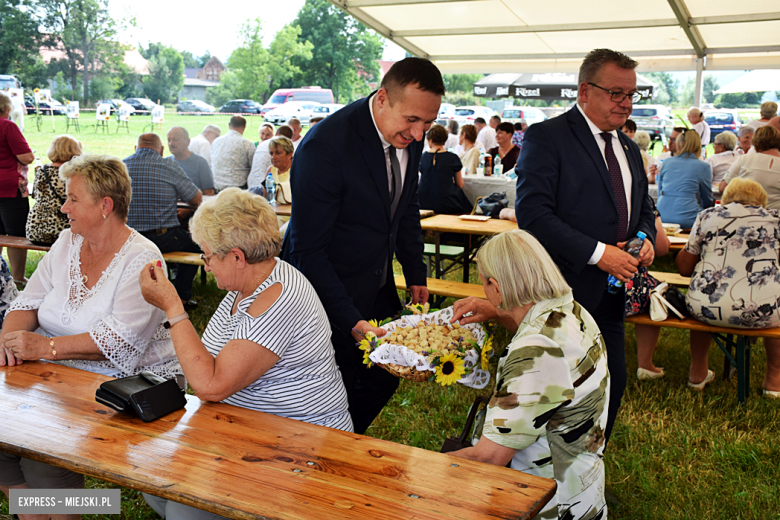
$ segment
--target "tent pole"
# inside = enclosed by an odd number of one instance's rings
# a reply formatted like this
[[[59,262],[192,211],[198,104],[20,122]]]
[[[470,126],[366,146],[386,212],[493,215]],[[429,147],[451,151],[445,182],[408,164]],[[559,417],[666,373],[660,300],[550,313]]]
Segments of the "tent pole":
[[[696,79],[694,97],[694,106],[699,107],[701,106],[703,91],[703,74],[704,58],[702,57],[696,59]]]

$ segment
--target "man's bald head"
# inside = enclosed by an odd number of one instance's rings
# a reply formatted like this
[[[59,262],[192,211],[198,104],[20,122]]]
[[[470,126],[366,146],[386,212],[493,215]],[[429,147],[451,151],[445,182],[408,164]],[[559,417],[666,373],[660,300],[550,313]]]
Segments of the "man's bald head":
[[[175,126],[168,131],[167,136],[168,148],[177,160],[186,160],[191,154],[188,149],[190,142],[189,135],[186,129],[179,126]]]
[[[148,148],[154,150],[163,155],[163,147],[162,142],[159,136],[153,133],[146,133],[139,136],[136,147],[136,150],[142,148]]]

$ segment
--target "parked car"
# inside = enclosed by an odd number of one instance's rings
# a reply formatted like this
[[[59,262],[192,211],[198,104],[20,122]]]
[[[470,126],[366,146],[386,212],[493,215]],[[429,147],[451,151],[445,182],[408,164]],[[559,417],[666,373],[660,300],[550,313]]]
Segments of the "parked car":
[[[199,115],[202,113],[212,114],[216,111],[215,107],[204,102],[200,100],[185,100],[177,103],[177,112],[195,112]]]
[[[114,115],[121,105],[126,104],[123,100],[117,99],[102,99],[97,102],[97,104],[108,104],[111,106],[110,110],[110,114]],[[128,104],[130,111],[131,116],[135,111],[135,110],[132,106]]]
[[[718,109],[720,110],[709,110],[704,113],[705,120],[710,128],[711,143],[718,134],[728,130],[736,134],[742,126],[741,120],[736,110]]]
[[[67,111],[65,105],[52,98],[51,103],[41,102],[39,103],[39,107],[41,111],[41,114],[46,115],[52,114],[55,115],[65,115]],[[34,107],[33,112],[34,114]]]
[[[334,104],[334,99],[331,89],[326,89],[316,86],[306,86],[308,87],[277,89],[262,108],[262,115],[283,104],[293,101],[307,101],[316,102],[322,104]]]
[[[129,104],[136,111],[143,111],[147,112],[151,111],[155,104],[154,102],[146,98],[125,98],[125,103]]]
[[[319,103],[310,101],[290,101],[271,110],[264,114],[264,121],[276,124],[285,124],[291,117],[295,116],[300,120],[302,124],[309,124],[312,112],[315,107],[323,106]]]
[[[491,117],[498,114],[494,110],[483,106],[461,106],[455,108],[455,116],[454,118],[460,125],[465,124],[472,124],[477,117],[482,117],[487,123]]]
[[[447,120],[455,118],[455,113],[456,107],[454,104],[446,103],[442,103],[440,106],[437,119],[443,119]]]
[[[669,138],[675,125],[670,109],[662,105],[635,105],[630,118],[637,124],[637,130],[644,130],[650,135],[651,139],[661,139],[663,142]]]
[[[219,112],[221,113],[260,114],[262,106],[251,100],[243,99],[229,101],[220,107]]]
[[[22,84],[15,76],[11,75],[0,75],[0,90],[15,88],[22,88]]]
[[[334,113],[346,105],[340,104],[330,104],[325,104],[314,107],[311,111],[310,117],[326,117]]]
[[[523,118],[529,126],[547,119],[544,113],[538,108],[534,107],[516,106],[504,108],[501,115],[502,122],[504,121],[512,123],[520,122],[518,121]]]

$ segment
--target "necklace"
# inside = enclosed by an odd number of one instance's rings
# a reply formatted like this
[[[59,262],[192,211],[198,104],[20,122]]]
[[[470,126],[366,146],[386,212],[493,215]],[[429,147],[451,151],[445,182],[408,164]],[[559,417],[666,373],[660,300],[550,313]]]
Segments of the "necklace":
[[[82,271],[82,282],[86,285],[89,279],[86,273],[90,271],[108,252],[112,250],[114,245],[116,241],[122,234],[121,232],[111,243],[108,249],[95,260],[87,269]],[[91,252],[91,247],[90,250]]]

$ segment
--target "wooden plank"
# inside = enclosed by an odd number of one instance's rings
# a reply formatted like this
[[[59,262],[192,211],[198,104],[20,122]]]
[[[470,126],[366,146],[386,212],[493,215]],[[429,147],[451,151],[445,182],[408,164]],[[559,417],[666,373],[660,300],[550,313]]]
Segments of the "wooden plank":
[[[118,414],[94,401],[94,391],[107,377],[50,363],[26,362],[22,366],[0,368],[0,446],[2,450],[49,463],[234,518],[271,519],[323,518],[456,519],[481,518],[531,518],[553,496],[556,482],[500,467],[484,464],[219,403],[203,403],[190,395],[185,409],[148,424],[131,415]]]
[[[426,284],[430,294],[458,298],[474,297],[486,299],[483,286],[479,285],[432,278],[427,278]],[[405,279],[403,275],[399,275],[395,276],[395,286],[399,289],[407,290]]]
[[[690,284],[690,278],[682,276],[678,273],[673,273],[653,271],[649,271],[649,274],[658,280],[675,286],[687,288]]]
[[[200,257],[200,253],[178,252],[170,252],[168,253],[164,253],[163,256],[164,260],[168,263],[175,263],[193,265],[203,266],[204,264],[203,260]]]
[[[670,251],[678,252],[682,250],[687,243],[690,235],[684,234],[679,234],[675,236],[668,236],[670,243]]]
[[[28,250],[49,251],[51,246],[42,246],[34,244],[25,237],[19,237],[0,235],[0,247],[9,247]]]
[[[435,215],[421,221],[422,231],[446,232],[487,236],[494,235],[506,231],[517,229],[517,224],[507,220],[491,219],[485,222],[462,220],[457,216],[451,215]]]
[[[420,209],[420,215],[421,219],[427,218],[432,216],[435,214],[433,210],[424,209]]]
[[[671,317],[666,320],[661,322],[653,321],[647,313],[638,315],[626,317],[625,322],[630,323],[660,327],[665,327],[691,330],[711,333],[755,337],[765,337],[780,338],[780,328],[758,329],[743,329],[712,326],[691,318],[680,320]]]
[[[282,204],[273,203],[272,206],[275,212],[278,216],[287,216],[287,217],[291,216],[291,204],[286,204],[282,205]]]

